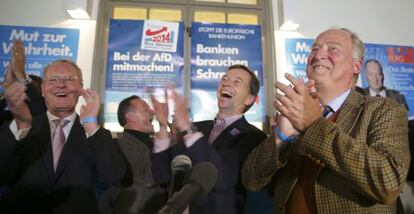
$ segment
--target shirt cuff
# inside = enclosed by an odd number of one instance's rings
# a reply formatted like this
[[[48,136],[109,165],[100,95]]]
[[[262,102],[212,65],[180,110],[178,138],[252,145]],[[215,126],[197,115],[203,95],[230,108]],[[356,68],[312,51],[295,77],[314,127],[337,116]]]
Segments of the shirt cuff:
[[[191,147],[197,140],[203,137],[203,134],[200,132],[196,132],[192,134],[188,134],[183,137],[184,139],[184,143],[186,147],[187,148]]]
[[[158,153],[162,152],[166,150],[170,147],[170,139],[166,138],[168,139],[162,139],[154,138],[153,154],[154,153]]]
[[[26,137],[29,132],[31,128],[31,126],[23,129],[19,129],[15,120],[14,120],[10,123],[9,127],[16,140],[18,141]]]

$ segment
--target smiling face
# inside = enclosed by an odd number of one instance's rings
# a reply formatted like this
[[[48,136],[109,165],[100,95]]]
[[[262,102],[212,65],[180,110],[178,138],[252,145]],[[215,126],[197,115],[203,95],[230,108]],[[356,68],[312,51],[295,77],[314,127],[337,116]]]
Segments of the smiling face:
[[[124,127],[128,129],[136,130],[147,134],[150,134],[154,132],[154,129],[152,124],[152,120],[154,115],[153,111],[145,101],[141,99],[133,99],[130,103],[128,112],[126,114],[126,123]]]
[[[378,65],[375,61],[371,61],[366,64],[365,72],[366,70],[366,78],[369,85],[370,86],[368,87],[377,92],[379,92],[382,90],[383,86],[383,82],[384,78],[382,73],[380,69],[380,65]]]
[[[314,80],[318,93],[322,93],[328,99],[336,97],[341,93],[350,88],[352,88],[354,76],[360,73],[361,61],[353,58],[353,47],[351,37],[349,33],[345,31],[337,29],[331,29],[333,30],[328,30],[320,34],[315,41],[311,53],[308,58],[307,74],[308,78]]]
[[[217,91],[217,99],[219,110],[219,115],[225,117],[243,113],[247,105],[249,105],[253,103],[255,99],[254,95],[250,94],[249,83],[251,78],[250,74],[246,71],[237,67],[232,69],[228,70],[221,80],[218,86]]]
[[[52,64],[45,70],[44,75],[44,79],[41,84],[42,90],[42,94],[44,98],[48,111],[54,115],[62,118],[67,116],[73,113],[74,111],[80,95],[80,89],[82,88],[81,77],[79,76],[80,72],[72,65],[68,63],[64,62],[57,62]]]

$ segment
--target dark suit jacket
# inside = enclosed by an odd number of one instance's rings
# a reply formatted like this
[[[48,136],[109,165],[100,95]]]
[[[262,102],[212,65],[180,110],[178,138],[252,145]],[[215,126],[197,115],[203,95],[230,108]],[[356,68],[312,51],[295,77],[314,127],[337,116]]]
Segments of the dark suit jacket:
[[[125,170],[125,163],[118,145],[112,140],[110,132],[100,127],[95,134],[86,139],[85,132],[77,116],[62,152],[56,173],[54,172],[53,167],[50,127],[46,114],[41,116],[34,118],[31,129],[27,137],[20,142],[16,142],[9,128],[4,126],[0,130],[1,141],[0,146],[1,155],[5,155],[2,159],[7,159],[7,166],[2,164],[0,170],[3,176],[7,176],[9,185],[11,189],[2,202],[1,213],[72,213],[83,213],[87,214],[98,213],[95,192],[95,184],[98,179],[103,182],[115,182],[122,178]]]
[[[194,124],[198,130],[202,132],[204,136],[197,141],[190,147],[185,149],[183,144],[179,144],[167,150],[157,154],[152,154],[153,166],[153,175],[157,182],[168,182],[171,174],[169,167],[172,158],[178,154],[183,154],[188,156],[192,161],[193,165],[205,161],[212,162],[216,167],[218,171],[218,180],[212,191],[206,196],[196,201],[190,205],[190,213],[226,213],[230,214],[243,213],[246,190],[241,186],[240,175],[240,171],[244,162],[251,150],[258,144],[266,138],[266,134],[252,125],[248,123],[244,116],[225,129],[210,146],[208,142],[208,138],[214,125],[213,120],[197,122]]]
[[[166,194],[165,190],[155,183],[152,175],[151,168],[150,149],[140,139],[129,133],[124,131],[118,139],[118,141],[123,153],[130,165],[133,177],[133,181],[131,185],[127,187],[112,187],[103,193],[100,202],[100,210],[103,214],[107,213],[132,214],[150,214],[155,213],[166,203]],[[111,202],[113,205],[111,208]]]
[[[395,90],[383,88],[385,89],[386,97],[391,99],[405,106],[408,111],[409,108],[406,102],[404,95],[399,92]],[[368,87],[364,89],[364,94],[368,96],[370,96],[369,89],[369,87]]]
[[[248,190],[255,191],[268,187],[274,189],[274,205],[275,213],[283,213],[286,204],[300,174],[301,165],[304,158],[311,157],[321,162],[321,168],[318,172],[314,186],[316,206],[318,213],[396,213],[396,199],[404,185],[410,161],[408,142],[407,113],[405,108],[401,105],[384,98],[363,96],[352,90],[340,110],[335,122],[333,123],[322,117],[318,119],[302,133],[297,141],[289,145],[279,154],[273,138],[269,138],[254,149],[247,159],[242,171],[242,177],[243,183]]]

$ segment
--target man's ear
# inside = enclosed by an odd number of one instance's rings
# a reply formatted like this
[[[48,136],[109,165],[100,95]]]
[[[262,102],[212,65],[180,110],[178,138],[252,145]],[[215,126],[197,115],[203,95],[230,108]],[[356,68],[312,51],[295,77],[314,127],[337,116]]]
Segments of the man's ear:
[[[355,74],[359,75],[361,73],[362,67],[362,61],[358,59],[354,59],[353,72]]]
[[[246,100],[244,104],[248,106],[248,105],[252,105],[255,101],[257,97],[257,96],[252,95],[250,94],[248,98]]]
[[[127,112],[125,115],[126,122],[131,121],[129,120],[133,120],[134,113],[133,115],[132,112]]]

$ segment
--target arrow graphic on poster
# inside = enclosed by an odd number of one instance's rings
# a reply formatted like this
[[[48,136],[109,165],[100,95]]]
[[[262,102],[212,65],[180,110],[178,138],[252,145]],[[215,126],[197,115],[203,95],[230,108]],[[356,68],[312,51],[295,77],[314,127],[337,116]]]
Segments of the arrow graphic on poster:
[[[157,35],[158,34],[164,31],[167,31],[167,27],[163,26],[165,27],[160,28],[162,29],[151,31],[151,29],[149,29],[146,31],[146,35],[149,36]]]

